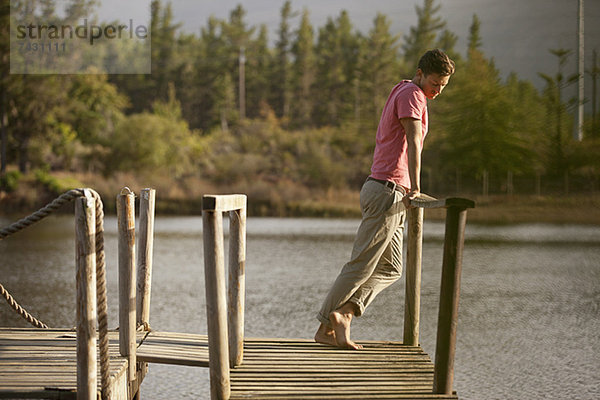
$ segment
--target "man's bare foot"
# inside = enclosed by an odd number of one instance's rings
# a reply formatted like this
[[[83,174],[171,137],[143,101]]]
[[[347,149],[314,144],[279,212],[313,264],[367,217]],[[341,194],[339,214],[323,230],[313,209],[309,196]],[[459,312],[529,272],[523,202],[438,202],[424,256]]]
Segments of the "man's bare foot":
[[[357,344],[350,339],[350,327],[352,319],[354,315],[354,306],[349,303],[347,303],[339,309],[330,313],[329,318],[335,333],[336,342],[338,347],[357,350],[363,348],[362,345]]]
[[[315,335],[314,340],[318,343],[326,344],[328,345],[337,346],[335,331],[330,327],[322,323],[321,324],[318,330]]]

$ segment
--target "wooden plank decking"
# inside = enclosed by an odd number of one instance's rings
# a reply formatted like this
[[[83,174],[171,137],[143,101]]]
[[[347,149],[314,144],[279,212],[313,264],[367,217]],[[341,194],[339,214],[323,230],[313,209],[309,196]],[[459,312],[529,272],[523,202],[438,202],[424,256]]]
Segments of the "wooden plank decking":
[[[207,335],[192,334],[186,333],[176,333],[155,331],[151,331],[143,340],[139,346],[137,352],[137,359],[144,362],[204,367],[208,367],[209,363]]]
[[[266,399],[270,400],[285,399],[346,399],[457,399],[456,395],[432,395],[433,365],[429,357],[420,347],[408,346],[395,342],[382,342],[370,341],[360,342],[365,347],[362,351],[344,350],[317,344],[310,340],[295,339],[260,339],[246,338],[244,344],[244,360],[242,365],[231,370],[231,399]],[[76,383],[76,347],[75,332],[71,330],[16,329],[0,328],[0,398],[24,397],[60,399],[75,399]],[[138,331],[137,361],[207,367],[208,363],[208,344],[206,335],[152,331],[148,333]],[[128,361],[119,355],[117,332],[110,332],[111,373],[116,386],[123,385]],[[123,392],[118,387],[112,392]]]
[[[431,394],[433,381],[433,365],[429,357],[420,347],[408,346],[393,342],[361,342],[365,347],[362,351],[344,350],[317,344],[310,340],[276,339],[261,339],[245,338],[243,364],[231,370],[231,399],[348,399],[457,399],[457,395],[449,396]],[[153,331],[148,334],[138,349],[137,356],[140,361],[185,365],[208,366],[208,344],[206,335],[160,332]]]
[[[0,328],[0,398],[33,398],[56,399],[75,399],[77,383],[76,340],[75,331],[64,329],[34,329]],[[117,332],[109,332],[110,369],[113,385],[113,399],[127,399],[127,379],[126,375],[127,359],[120,356],[119,352]],[[98,375],[98,395],[100,392],[100,379]],[[138,336],[140,340],[144,335],[142,331]]]
[[[246,339],[244,347],[244,363],[231,371],[232,394],[231,399],[332,399],[458,399],[454,396],[431,395],[433,379],[433,366],[428,355],[419,347],[407,346],[393,342],[360,342],[364,347],[362,351],[344,350],[317,344],[310,340],[272,339]]]

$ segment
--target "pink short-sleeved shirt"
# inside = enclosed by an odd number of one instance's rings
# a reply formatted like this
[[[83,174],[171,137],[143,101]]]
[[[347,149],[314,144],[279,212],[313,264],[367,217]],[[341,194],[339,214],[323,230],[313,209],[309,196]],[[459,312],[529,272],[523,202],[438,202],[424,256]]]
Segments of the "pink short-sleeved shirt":
[[[413,118],[421,121],[423,136],[423,141],[427,133],[428,129],[427,99],[421,88],[407,79],[394,86],[383,109],[376,136],[376,144],[371,171],[371,177],[378,179],[392,181],[409,189],[411,185],[408,168],[408,160],[406,135],[400,121],[401,118]]]

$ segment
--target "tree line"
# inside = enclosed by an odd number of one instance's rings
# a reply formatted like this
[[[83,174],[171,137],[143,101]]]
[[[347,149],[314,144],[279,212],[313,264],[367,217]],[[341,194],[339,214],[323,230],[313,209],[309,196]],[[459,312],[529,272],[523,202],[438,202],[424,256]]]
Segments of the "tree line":
[[[171,5],[155,0],[151,2],[151,75],[90,74],[66,75],[10,75],[9,44],[10,1],[2,0],[0,17],[1,93],[0,103],[2,183],[5,187],[11,164],[23,174],[32,169],[90,171],[109,175],[122,171],[170,176],[176,182],[192,175],[223,184],[288,182],[312,188],[355,187],[368,175],[379,115],[391,87],[402,78],[412,79],[419,56],[428,49],[442,47],[457,63],[456,73],[442,96],[430,103],[431,131],[424,153],[423,187],[432,193],[475,192],[498,192],[597,191],[600,177],[600,132],[595,101],[582,143],[572,139],[574,101],[565,97],[565,89],[576,79],[563,68],[571,52],[567,49],[548,49],[556,55],[557,67],[555,75],[542,75],[547,86],[541,92],[514,72],[503,80],[493,61],[483,53],[479,18],[473,14],[466,55],[455,50],[458,37],[446,27],[439,3],[427,0],[416,6],[417,20],[404,37],[391,33],[389,17],[377,14],[368,33],[358,32],[344,9],[320,27],[313,27],[309,10],[295,10],[292,1],[283,1],[275,40],[270,42],[266,25],[249,26],[242,4],[230,11],[228,19],[209,18],[198,34],[183,33],[173,16]],[[30,6],[45,15],[76,20],[94,9],[93,0],[70,0],[65,17],[58,17],[54,0],[15,2],[14,7]],[[595,82],[598,67],[592,65],[589,70]]]

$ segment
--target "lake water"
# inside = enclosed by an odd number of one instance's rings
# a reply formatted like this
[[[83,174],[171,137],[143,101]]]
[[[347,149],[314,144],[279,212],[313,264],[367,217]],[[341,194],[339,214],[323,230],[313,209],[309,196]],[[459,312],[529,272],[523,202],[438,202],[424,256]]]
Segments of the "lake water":
[[[467,223],[455,366],[454,388],[462,399],[600,399],[600,227],[534,224],[503,226],[484,226]],[[285,337],[312,338],[317,326],[315,315],[329,287],[350,253],[358,220],[249,218],[247,226],[246,335],[250,337]],[[0,243],[0,282],[31,312],[52,327],[71,327],[75,325],[75,285],[73,217],[56,215]],[[150,320],[153,329],[200,333],[206,333],[201,217],[159,217],[156,222],[154,269]],[[426,222],[424,230],[421,324],[421,341],[424,350],[434,357],[444,227],[442,223]],[[142,397],[149,399],[208,399],[208,374],[204,368],[152,365],[142,387]],[[379,295],[363,317],[355,320],[352,333],[355,339],[402,340],[404,284],[403,279]],[[118,323],[118,296],[116,219],[110,216],[105,220],[109,298],[109,328],[115,328]],[[0,300],[0,326],[29,326]],[[0,217],[0,226],[5,227],[11,220]]]

